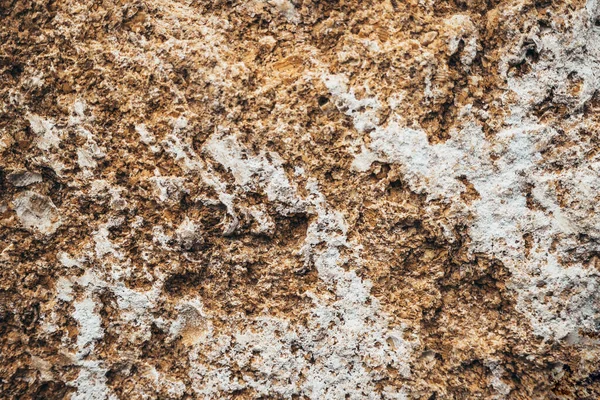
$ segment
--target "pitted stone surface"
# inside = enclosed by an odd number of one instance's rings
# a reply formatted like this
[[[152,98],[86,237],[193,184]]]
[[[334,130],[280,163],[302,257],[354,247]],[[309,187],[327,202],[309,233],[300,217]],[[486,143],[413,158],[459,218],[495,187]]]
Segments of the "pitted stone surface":
[[[600,397],[600,209],[600,138],[599,134],[600,2],[588,1],[493,0],[326,1],[302,0],[197,1],[193,0],[94,1],[90,0],[0,0],[0,279],[0,398],[65,399],[595,399]]]

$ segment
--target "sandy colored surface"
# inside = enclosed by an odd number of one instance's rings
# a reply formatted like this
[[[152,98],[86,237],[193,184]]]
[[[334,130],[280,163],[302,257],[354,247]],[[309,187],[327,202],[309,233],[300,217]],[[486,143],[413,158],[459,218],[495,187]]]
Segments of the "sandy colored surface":
[[[246,1],[142,0],[0,0],[0,398],[13,399],[591,399],[600,398],[600,200],[600,99],[600,1],[440,0],[250,0]]]

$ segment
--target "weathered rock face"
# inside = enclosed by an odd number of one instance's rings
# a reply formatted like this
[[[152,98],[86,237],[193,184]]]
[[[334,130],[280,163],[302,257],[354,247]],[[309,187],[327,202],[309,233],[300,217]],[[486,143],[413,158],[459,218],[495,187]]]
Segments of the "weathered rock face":
[[[316,399],[595,399],[600,397],[600,264],[600,138],[598,130],[600,103],[600,3],[596,1],[484,0],[335,1],[301,0],[199,1],[191,0],[0,0],[0,393],[2,398],[79,399],[303,398]]]

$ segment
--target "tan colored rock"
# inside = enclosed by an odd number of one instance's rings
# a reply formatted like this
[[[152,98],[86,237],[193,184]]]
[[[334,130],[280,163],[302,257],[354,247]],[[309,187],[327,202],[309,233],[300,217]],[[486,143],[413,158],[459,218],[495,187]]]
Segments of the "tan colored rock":
[[[272,0],[226,1],[0,0],[0,362],[1,398],[86,399],[482,399],[599,399],[600,276],[598,267],[600,164],[598,132],[600,44],[598,1],[479,0],[359,1]]]

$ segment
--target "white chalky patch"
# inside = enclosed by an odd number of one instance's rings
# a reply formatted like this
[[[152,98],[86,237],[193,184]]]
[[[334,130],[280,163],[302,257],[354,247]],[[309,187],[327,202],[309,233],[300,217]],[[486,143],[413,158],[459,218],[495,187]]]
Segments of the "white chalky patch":
[[[44,150],[49,150],[52,148],[58,148],[61,140],[55,129],[55,122],[50,119],[45,119],[37,115],[29,114],[27,118],[30,124],[32,130],[37,136],[36,144],[39,149]]]
[[[494,361],[487,361],[483,364],[490,369],[492,375],[489,381],[489,385],[496,391],[495,399],[504,399],[511,393],[512,388],[501,379],[505,373],[504,369],[498,362]]]
[[[88,150],[82,149],[81,148],[77,150],[77,160],[78,164],[81,169],[93,169],[97,166],[97,162],[94,159],[92,155]]]
[[[186,191],[184,184],[186,179],[182,177],[166,176],[160,176],[159,172],[155,171],[155,176],[149,179],[151,181],[155,184],[155,193],[160,202],[174,203],[178,202]]]
[[[329,398],[341,398],[362,399],[367,392],[372,399],[391,398],[405,398],[404,391],[389,389],[379,394],[375,389],[375,382],[384,376],[376,370],[384,366],[394,368],[405,378],[410,376],[409,360],[413,349],[419,341],[416,337],[406,339],[402,326],[391,326],[377,299],[370,295],[371,283],[358,277],[354,271],[347,272],[342,266],[347,260],[342,254],[344,249],[352,250],[357,245],[347,241],[347,226],[341,213],[330,209],[315,180],[309,180],[307,187],[311,195],[305,200],[300,197],[284,172],[279,156],[273,153],[253,155],[233,137],[215,133],[206,143],[205,150],[232,174],[237,191],[264,190],[269,200],[279,205],[278,212],[285,215],[300,211],[315,214],[315,220],[309,226],[305,242],[300,251],[308,267],[317,269],[319,277],[332,292],[328,296],[309,294],[315,303],[307,326],[296,326],[278,318],[264,317],[244,321],[252,328],[234,333],[235,345],[231,341],[230,335],[207,334],[206,340],[197,346],[190,356],[191,367],[190,376],[194,382],[193,388],[198,396],[216,397],[221,393],[250,387],[263,396],[276,395],[285,397],[304,395],[312,399]],[[229,365],[235,364],[242,366],[247,365],[259,373],[240,380],[231,376]],[[308,357],[315,360],[311,363],[307,362]],[[204,363],[200,355],[208,359]]]
[[[381,106],[380,102],[375,98],[368,97],[361,99],[357,99],[354,89],[348,87],[348,79],[342,75],[324,75],[322,78],[323,82],[334,98],[334,102],[339,109],[352,118],[356,129],[361,133],[373,129],[379,123],[379,119],[377,115],[377,111]]]
[[[509,55],[500,63],[500,72],[509,76],[508,85],[512,92],[516,93],[519,100],[514,107],[513,114],[520,119],[530,107],[540,103],[552,93],[552,102],[566,104],[576,109],[580,108],[591,99],[600,87],[600,77],[597,72],[600,61],[600,32],[594,25],[595,20],[600,13],[597,0],[587,0],[585,8],[575,14],[571,32],[558,33],[553,30],[544,30],[536,26],[520,38]],[[526,60],[526,52],[530,49],[541,55],[538,61],[531,65],[531,71],[520,77],[513,76],[509,74],[509,66]],[[573,95],[573,77],[582,80],[582,86],[579,92]]]
[[[471,214],[474,218],[469,230],[472,251],[492,254],[504,263],[512,274],[510,285],[518,295],[517,308],[529,318],[535,333],[548,339],[561,339],[581,328],[597,332],[600,319],[597,311],[600,301],[598,272],[573,261],[568,268],[561,266],[560,259],[571,260],[570,251],[578,245],[578,233],[600,238],[600,214],[597,209],[596,189],[600,189],[600,160],[583,160],[582,164],[569,167],[558,173],[547,171],[541,153],[558,133],[549,127],[539,124],[525,112],[555,84],[563,84],[571,71],[578,71],[584,79],[584,89],[572,103],[576,106],[588,100],[600,85],[596,76],[590,72],[600,67],[600,33],[590,26],[590,18],[583,13],[573,32],[588,43],[591,56],[579,57],[572,53],[581,50],[582,43],[561,43],[554,34],[545,34],[540,40],[553,56],[535,65],[535,71],[522,78],[509,78],[509,85],[517,94],[520,100],[508,122],[508,127],[497,133],[492,141],[487,140],[479,125],[472,122],[464,122],[462,129],[453,131],[445,143],[430,145],[423,130],[407,128],[399,115],[393,115],[385,126],[379,126],[375,116],[377,98],[356,99],[352,88],[346,86],[347,79],[338,75],[324,75],[323,79],[340,110],[353,118],[357,131],[363,131],[365,126],[376,126],[370,133],[371,145],[356,157],[353,168],[364,172],[373,160],[399,164],[411,189],[416,192],[427,194],[429,200],[438,200],[450,204],[455,215]],[[460,194],[466,190],[459,177],[466,177],[481,196],[469,205],[460,199]],[[569,189],[569,207],[560,207],[552,182],[557,182]],[[543,206],[543,210],[529,208],[526,199],[526,188],[531,186],[534,198]],[[527,233],[533,237],[533,247],[527,252],[524,237]],[[580,251],[598,251],[593,244]],[[470,115],[470,106],[461,112],[465,118]],[[357,104],[371,105],[371,109],[358,109]]]
[[[115,246],[112,242],[109,237],[109,232],[106,226],[102,226],[94,233],[93,238],[95,244],[95,248],[96,256],[100,259],[110,254],[119,259],[123,259],[123,255],[117,250]]]
[[[204,150],[209,153],[211,157],[225,167],[232,175],[235,180],[235,185],[245,191],[261,189],[265,192],[269,201],[277,204],[277,210],[284,215],[305,212],[308,204],[298,197],[295,187],[290,183],[282,166],[283,162],[277,153],[269,152],[262,152],[257,156],[251,156],[247,150],[238,143],[235,137],[218,134],[212,136],[205,145]]]
[[[137,132],[140,137],[141,142],[145,144],[151,144],[155,142],[156,140],[154,135],[148,129],[145,124],[137,124],[139,125],[135,125],[135,131]]]
[[[80,368],[77,378],[68,384],[78,389],[70,398],[80,400],[97,400],[116,399],[107,386],[106,369],[103,362],[99,360],[94,360],[94,356],[95,342],[104,337],[104,330],[101,325],[101,318],[97,310],[97,303],[94,301],[92,292],[87,291],[84,298],[74,303],[75,312],[73,314],[73,318],[77,321],[79,328],[77,339],[76,365]]]
[[[104,335],[104,331],[101,325],[101,318],[96,312],[96,303],[90,295],[87,295],[83,300],[78,301],[74,304],[75,310],[72,317],[79,323],[79,333],[77,338],[78,356],[82,356],[94,350],[95,345],[95,341],[102,338]]]
[[[57,299],[69,302],[73,300],[73,296],[72,295],[73,291],[72,284],[70,280],[66,278],[61,276],[56,281],[55,287],[57,294]]]
[[[292,22],[298,22],[299,18],[299,15],[293,3],[289,0],[266,0],[266,2],[275,8],[285,17]]]
[[[461,42],[464,46],[460,55],[461,62],[466,66],[470,66],[476,57],[477,51],[477,46],[478,34],[475,26],[469,16],[458,14],[452,16],[444,21],[447,39],[448,50],[451,56],[459,51]]]
[[[54,233],[61,224],[61,219],[57,209],[50,198],[31,191],[26,191],[17,195],[13,201],[12,205],[20,222],[25,228],[36,232],[40,232],[47,235]]]
[[[106,378],[107,369],[103,366],[103,362],[96,360],[83,360],[78,364],[80,367],[80,371],[76,379],[68,384],[72,386],[76,387],[77,391],[71,395],[71,400],[117,400],[117,398],[110,390],[107,385],[107,376]]]
[[[95,268],[88,268],[82,276],[77,279],[76,283],[84,289],[83,297],[73,303],[74,309],[73,318],[77,321],[79,328],[76,344],[75,365],[79,367],[79,375],[68,384],[78,389],[71,398],[83,400],[91,399],[104,400],[116,400],[116,397],[107,386],[107,369],[103,360],[95,353],[96,343],[104,338],[104,330],[99,312],[100,305],[95,301],[95,293],[100,289],[108,289],[114,294],[118,306],[121,311],[117,320],[110,323],[121,323],[131,328],[133,333],[129,338],[131,342],[148,340],[151,336],[149,326],[153,317],[148,311],[154,307],[162,289],[162,281],[158,280],[149,291],[140,292],[130,289],[121,282],[102,278]],[[57,283],[57,298],[67,301],[73,300],[71,282],[62,277]],[[98,263],[107,266],[109,265],[103,261],[106,253],[101,252],[96,254]],[[63,253],[62,260],[71,260],[72,258]],[[106,228],[100,228],[96,233],[100,232]],[[73,264],[69,261],[66,264]]]
[[[176,236],[178,241],[183,249],[189,250],[195,245],[203,242],[202,234],[200,230],[201,227],[187,217],[185,217],[184,221],[180,224],[176,231]]]

